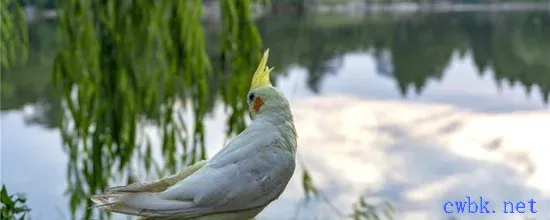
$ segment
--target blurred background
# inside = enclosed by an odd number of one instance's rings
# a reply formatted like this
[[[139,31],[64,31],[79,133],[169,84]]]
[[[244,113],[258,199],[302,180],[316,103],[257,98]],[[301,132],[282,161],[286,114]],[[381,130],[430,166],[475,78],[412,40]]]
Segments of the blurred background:
[[[452,219],[547,219],[550,214],[550,110],[550,2],[546,0],[275,0],[268,1],[196,0],[157,1],[138,0],[1,0],[1,147],[2,217],[9,211],[30,219],[127,219],[123,215],[110,214],[90,208],[89,196],[111,186],[150,180],[169,175],[198,160],[211,157],[250,122],[247,111],[246,96],[252,74],[264,49],[271,49],[268,65],[275,67],[272,81],[290,99],[298,133],[298,167],[284,194],[261,213],[256,219]],[[502,201],[536,201],[537,214],[446,214],[442,207],[446,201],[465,200],[467,196],[489,200],[496,210],[502,210]]]

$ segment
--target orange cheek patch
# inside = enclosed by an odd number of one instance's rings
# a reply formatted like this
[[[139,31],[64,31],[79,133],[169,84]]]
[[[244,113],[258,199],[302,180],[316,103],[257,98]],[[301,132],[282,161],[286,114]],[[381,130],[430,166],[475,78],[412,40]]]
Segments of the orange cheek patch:
[[[262,98],[258,97],[257,96],[253,103],[253,109],[255,114],[259,114],[257,113],[259,112],[261,107],[263,106],[264,102]]]

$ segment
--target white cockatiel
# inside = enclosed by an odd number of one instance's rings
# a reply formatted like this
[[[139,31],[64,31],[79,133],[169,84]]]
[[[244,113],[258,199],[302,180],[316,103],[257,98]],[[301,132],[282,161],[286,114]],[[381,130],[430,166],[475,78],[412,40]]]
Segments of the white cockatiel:
[[[253,120],[249,126],[209,160],[199,162],[187,168],[176,175],[150,183],[139,183],[107,189],[103,194],[93,195],[90,199],[99,206],[109,211],[138,216],[142,219],[198,219],[202,220],[211,219],[237,220],[252,219],[258,214],[269,204],[280,196],[292,176],[295,169],[295,156],[297,148],[297,137],[288,100],[270,83],[270,75],[271,69],[266,66],[269,50],[266,50],[254,75],[247,98],[250,112]]]

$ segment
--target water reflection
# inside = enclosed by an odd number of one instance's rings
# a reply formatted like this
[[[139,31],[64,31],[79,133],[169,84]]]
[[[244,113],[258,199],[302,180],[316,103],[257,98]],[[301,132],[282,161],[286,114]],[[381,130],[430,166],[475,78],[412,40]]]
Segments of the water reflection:
[[[290,16],[264,17],[257,22],[265,46],[271,47],[270,64],[276,67],[276,84],[292,99],[300,141],[300,154],[318,187],[329,197],[338,208],[348,212],[360,194],[370,195],[373,200],[391,200],[401,213],[399,219],[440,219],[440,203],[447,199],[460,198],[468,194],[481,194],[495,200],[516,199],[537,196],[541,209],[540,217],[545,215],[543,207],[550,206],[549,179],[544,174],[550,166],[542,157],[547,154],[543,131],[549,129],[549,117],[546,105],[550,91],[550,67],[545,58],[550,50],[550,18],[548,13],[510,13],[505,14],[461,13],[453,14],[392,16],[372,15],[361,20],[340,18],[329,21],[323,16],[294,17]],[[53,58],[60,47],[53,42],[55,26],[50,23],[40,23],[30,29],[31,51],[28,65],[14,68],[2,76],[2,168],[6,163],[38,175],[32,178],[3,170],[3,179],[13,191],[29,192],[29,206],[37,212],[36,217],[45,219],[58,218],[61,214],[52,207],[58,207],[63,216],[70,216],[66,201],[71,197],[74,210],[85,211],[85,199],[83,194],[63,197],[61,189],[79,186],[90,192],[105,186],[129,181],[155,178],[185,164],[186,158],[168,157],[182,154],[183,148],[192,138],[181,138],[179,147],[167,147],[176,134],[172,124],[154,120],[178,121],[175,125],[192,129],[198,125],[204,130],[206,153],[210,156],[224,145],[225,136],[241,129],[246,119],[240,98],[248,88],[247,77],[230,77],[220,68],[219,29],[205,29],[210,60],[215,68],[205,83],[208,89],[202,91],[209,99],[200,101],[209,107],[198,111],[203,115],[198,118],[192,100],[180,99],[177,90],[161,98],[147,98],[147,92],[161,74],[128,79],[139,86],[116,90],[124,94],[109,96],[115,99],[98,103],[113,103],[111,112],[83,120],[66,121],[70,127],[60,127],[59,112],[72,111],[85,119],[90,112],[82,103],[75,109],[60,105],[62,99],[73,98],[69,92],[54,94],[51,74]],[[107,135],[116,124],[124,127],[134,124],[139,132],[136,137],[120,135],[123,147],[135,146],[128,138],[134,138],[144,148],[118,152],[122,147],[104,148],[107,144],[65,152],[61,151],[61,142],[80,140],[81,144],[112,142],[103,135],[91,136],[95,141],[81,135],[88,129],[103,129]],[[260,219],[292,218],[303,195],[301,170],[299,169],[282,197],[265,210]],[[321,219],[328,219],[335,214],[322,203],[313,203],[304,207],[298,219],[313,219],[313,212]],[[112,183],[107,182],[103,168],[114,167],[118,179]],[[43,178],[49,191],[34,187],[39,174],[56,173]],[[144,116],[135,112],[141,101],[150,102]],[[87,150],[101,149],[98,160],[89,160]],[[25,164],[19,162],[24,155],[33,155],[37,163]],[[165,90],[166,82],[179,78],[170,76],[153,88]],[[68,157],[80,165],[65,172]],[[44,135],[47,139],[21,140],[28,135]],[[58,130],[75,132],[60,140]],[[64,174],[72,178],[79,176],[80,181],[65,183]],[[115,120],[114,124],[102,124],[102,118]],[[82,122],[91,123],[96,127],[73,125]],[[38,128],[35,123],[55,130],[46,131]],[[174,118],[162,119],[159,115],[170,115]],[[48,155],[50,162],[42,159],[41,155]],[[92,90],[97,87],[77,84]],[[71,131],[72,126],[86,128]],[[406,95],[410,101],[398,100]],[[53,170],[46,170],[45,164],[50,165]],[[504,216],[491,216],[500,220]]]
[[[36,105],[40,109],[27,119],[30,124],[38,124],[50,128],[57,128],[59,124],[59,109],[58,104],[60,98],[53,93],[54,90],[51,78],[52,62],[54,57],[58,50],[59,45],[56,40],[56,26],[55,22],[44,21],[39,23],[34,23],[30,25],[28,31],[30,42],[28,62],[24,65],[16,65],[5,71],[1,76],[1,99],[2,101],[1,110],[6,111],[20,109],[29,104]]]
[[[339,65],[334,65],[343,54],[361,51],[372,51],[377,60],[381,61],[381,69],[392,69],[391,73],[383,71],[379,73],[394,78],[401,94],[406,95],[413,89],[417,93],[421,93],[428,82],[432,80],[439,81],[444,77],[444,72],[455,54],[464,57],[468,52],[472,54],[479,75],[482,76],[491,70],[495,81],[499,86],[504,83],[522,86],[528,94],[536,87],[537,93],[547,103],[550,92],[550,65],[547,61],[550,43],[550,16],[547,12],[537,13],[463,13],[418,15],[413,13],[400,16],[375,14],[346,20],[347,15],[319,15],[300,19],[289,17],[265,17],[258,23],[266,45],[279,45],[273,49],[273,60],[276,66],[286,66],[294,64],[306,67],[309,75],[308,84],[313,91],[318,91],[319,82]]]
[[[540,204],[540,212],[537,218],[549,213],[546,208],[550,203],[550,193],[545,184],[549,184],[548,165],[542,155],[548,154],[542,129],[549,129],[550,114],[543,110],[495,115],[473,112],[452,106],[411,102],[366,100],[338,95],[327,95],[320,98],[314,98],[295,102],[295,113],[298,117],[296,124],[302,130],[300,138],[300,152],[318,186],[326,192],[339,208],[347,210],[358,194],[371,195],[371,199],[389,199],[398,210],[397,219],[443,219],[447,216],[441,212],[441,205],[447,200],[454,198],[460,199],[469,195],[483,196],[495,202],[511,198],[528,200],[533,196]],[[323,219],[334,219],[334,215],[328,210],[326,205],[321,205],[312,210]],[[300,185],[298,178],[293,181],[287,194],[282,198],[292,198],[293,189],[298,192]],[[519,219],[521,215],[484,216],[484,219]],[[500,140],[499,146],[492,149],[485,147],[495,140]],[[275,210],[270,209],[263,214],[275,214]]]

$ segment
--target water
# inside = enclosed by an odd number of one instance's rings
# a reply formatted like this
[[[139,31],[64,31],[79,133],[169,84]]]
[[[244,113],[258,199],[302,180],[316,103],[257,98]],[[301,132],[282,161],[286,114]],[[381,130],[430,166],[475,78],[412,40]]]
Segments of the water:
[[[363,194],[372,202],[389,201],[398,213],[396,219],[448,219],[442,208],[445,201],[483,196],[501,213],[502,200],[526,201],[532,198],[537,202],[537,214],[454,215],[460,219],[523,219],[528,216],[542,219],[550,214],[550,168],[547,132],[550,128],[550,112],[548,106],[550,86],[550,14],[546,12],[511,12],[505,13],[401,14],[370,14],[363,17],[352,15],[311,15],[304,17],[285,15],[271,15],[256,21],[265,45],[271,49],[269,65],[276,67],[274,77],[276,84],[291,101],[299,138],[299,157],[312,177],[314,184],[335,208],[350,214],[353,203]],[[63,146],[59,120],[61,96],[54,92],[51,74],[53,58],[62,46],[55,42],[55,24],[41,21],[31,27],[31,49],[29,63],[2,74],[2,161],[2,180],[12,192],[26,192],[33,219],[70,219],[67,170],[72,162]],[[257,219],[339,219],[330,205],[317,199],[303,206],[302,176],[304,167],[300,166],[284,194],[261,214]],[[230,112],[225,109],[224,99],[217,98],[204,121],[207,153],[210,157],[224,145]],[[152,138],[153,158],[162,162],[160,127],[139,124]],[[155,178],[135,160],[131,165],[138,180]],[[207,42],[214,42],[217,37],[215,25],[207,31]],[[126,175],[116,175],[111,184],[124,183]],[[193,121],[194,115],[188,111],[184,114],[185,121]],[[90,163],[94,161],[81,156],[80,163]],[[210,50],[210,59],[217,56]]]

